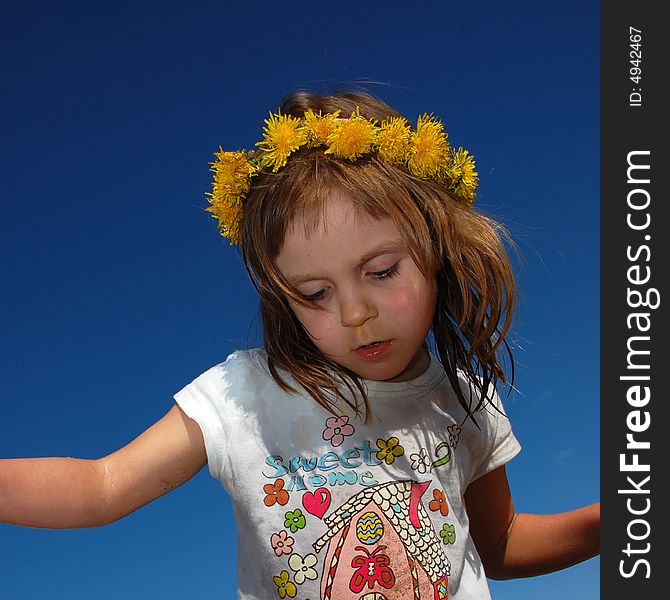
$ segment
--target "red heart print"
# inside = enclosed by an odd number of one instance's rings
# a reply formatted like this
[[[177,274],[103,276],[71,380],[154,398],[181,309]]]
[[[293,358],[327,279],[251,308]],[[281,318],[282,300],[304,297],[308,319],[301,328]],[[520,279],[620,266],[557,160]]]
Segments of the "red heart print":
[[[302,503],[307,512],[321,519],[329,507],[331,500],[331,496],[330,491],[326,488],[321,487],[312,492],[306,492],[302,497]]]

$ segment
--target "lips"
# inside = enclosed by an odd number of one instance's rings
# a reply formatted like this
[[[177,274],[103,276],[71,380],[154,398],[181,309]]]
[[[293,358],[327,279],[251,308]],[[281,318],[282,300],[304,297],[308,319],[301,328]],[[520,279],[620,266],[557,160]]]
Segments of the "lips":
[[[360,346],[355,349],[356,354],[362,359],[366,361],[373,361],[378,359],[386,353],[392,343],[392,340],[385,340],[383,341],[376,341],[369,344]]]

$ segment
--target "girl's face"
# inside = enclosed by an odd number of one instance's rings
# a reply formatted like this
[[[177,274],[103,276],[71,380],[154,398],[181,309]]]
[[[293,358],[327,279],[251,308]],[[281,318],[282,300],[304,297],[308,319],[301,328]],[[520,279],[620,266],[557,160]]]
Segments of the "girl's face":
[[[357,214],[352,202],[339,193],[333,193],[327,203],[321,223],[307,234],[302,221],[294,222],[287,232],[282,248],[276,259],[276,266],[289,283],[316,308],[306,307],[292,301],[292,309],[318,349],[325,355],[365,379],[402,381],[416,377],[424,371],[430,361],[422,348],[432,322],[436,304],[436,283],[424,277],[412,259],[398,230],[390,218],[375,218],[366,214]]]

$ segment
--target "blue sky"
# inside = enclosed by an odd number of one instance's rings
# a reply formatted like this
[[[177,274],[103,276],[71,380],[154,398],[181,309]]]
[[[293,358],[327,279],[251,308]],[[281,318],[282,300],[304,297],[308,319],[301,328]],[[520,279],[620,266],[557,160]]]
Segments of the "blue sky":
[[[0,369],[2,373],[0,455],[4,457],[62,455],[94,458],[109,453],[132,439],[171,408],[173,393],[234,349],[259,344],[255,297],[235,250],[216,234],[214,221],[203,211],[213,150],[250,147],[259,139],[263,118],[294,88],[320,91],[335,83],[360,82],[411,118],[429,111],[444,119],[452,141],[474,152],[481,178],[478,206],[507,224],[521,252],[516,266],[522,295],[512,338],[517,360],[516,388],[506,407],[524,451],[507,467],[518,512],[561,512],[599,499],[599,5],[595,2],[386,2],[328,8],[308,2],[273,3],[69,2],[64,5],[28,1],[5,8],[0,23],[2,91],[0,98],[0,285]],[[0,596],[15,600],[39,599],[232,598],[235,590],[235,529],[228,497],[205,469],[185,486],[114,525],[94,530],[52,531],[0,526]],[[538,578],[491,584],[495,599],[589,600],[599,596],[598,558],[563,572]]]

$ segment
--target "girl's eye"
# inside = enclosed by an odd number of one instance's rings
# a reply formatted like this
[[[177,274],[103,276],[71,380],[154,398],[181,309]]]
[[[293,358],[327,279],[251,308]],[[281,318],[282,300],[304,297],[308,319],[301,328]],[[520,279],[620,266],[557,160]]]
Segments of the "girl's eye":
[[[398,274],[399,270],[399,262],[390,267],[382,270],[369,272],[368,276],[374,279],[388,279]],[[302,294],[303,299],[308,302],[315,302],[323,298],[327,291],[327,287],[310,294]]]
[[[325,288],[323,288],[312,294],[303,294],[302,296],[304,300],[309,301],[315,301],[322,297],[323,296],[325,292]]]
[[[378,271],[372,272],[368,275],[376,279],[382,279],[389,278],[395,276],[398,272],[398,262],[396,264],[386,269]]]

